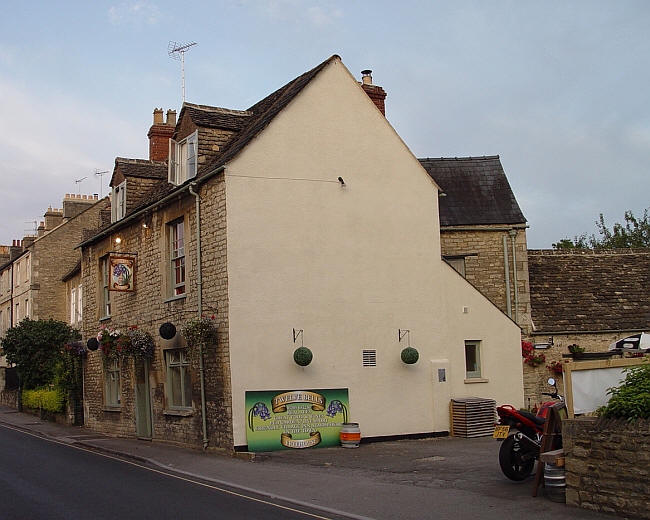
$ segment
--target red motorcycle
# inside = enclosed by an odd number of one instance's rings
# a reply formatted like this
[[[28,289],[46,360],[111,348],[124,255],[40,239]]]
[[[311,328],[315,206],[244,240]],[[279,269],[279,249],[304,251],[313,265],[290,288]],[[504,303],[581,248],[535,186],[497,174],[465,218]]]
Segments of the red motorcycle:
[[[499,419],[493,434],[494,438],[503,441],[499,451],[499,463],[502,471],[507,478],[516,481],[522,481],[532,473],[536,461],[539,457],[543,430],[550,408],[558,404],[556,400],[542,403],[536,415],[525,410],[519,410],[510,405],[504,405],[496,408]],[[558,394],[556,382],[553,378],[549,378],[548,383],[553,387],[554,391],[549,393],[541,393],[564,403],[563,397]],[[556,449],[561,447],[561,436],[560,445],[553,448]]]

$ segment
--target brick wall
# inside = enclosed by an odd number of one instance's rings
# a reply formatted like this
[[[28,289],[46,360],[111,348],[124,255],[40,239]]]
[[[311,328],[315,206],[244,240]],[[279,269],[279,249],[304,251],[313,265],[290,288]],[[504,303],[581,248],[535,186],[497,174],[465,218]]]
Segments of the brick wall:
[[[183,323],[197,316],[197,263],[195,197],[186,196],[121,229],[112,236],[83,249],[82,272],[84,299],[83,334],[84,340],[97,334],[100,324],[119,329],[134,325],[151,333],[157,342],[156,352],[149,371],[150,391],[153,416],[153,439],[200,447],[202,440],[200,384],[198,362],[192,364],[192,413],[188,416],[166,414],[166,373],[163,350],[175,344],[161,340],[158,330],[162,323],[170,321],[176,325],[179,337]],[[204,315],[217,315],[218,344],[205,354],[205,369],[208,435],[211,446],[231,449],[233,445],[228,330],[228,291],[226,261],[226,232],[225,183],[221,175],[201,187],[203,298]],[[85,391],[86,423],[89,427],[112,435],[135,436],[134,361],[127,360],[121,364],[121,385],[122,403],[119,411],[108,411],[104,405],[104,371],[101,355],[99,351],[89,354],[85,369]],[[110,319],[100,321],[99,259],[110,251],[137,253],[135,293],[111,293],[112,315]],[[170,300],[168,290],[168,223],[178,218],[185,218],[186,297]],[[112,240],[118,234],[123,241],[118,247]]]
[[[647,504],[650,494],[650,421],[642,421],[632,424],[623,420],[611,421],[598,420],[594,418],[571,419],[563,422],[563,444],[566,457],[566,501],[568,505],[628,517],[650,519],[650,509]]]
[[[513,310],[511,318],[515,318],[514,270],[511,239],[507,231],[500,231],[497,226],[478,226],[474,229],[455,230],[450,228],[441,228],[441,250],[443,256],[453,256],[470,255],[465,257],[466,279],[478,289],[506,314],[507,307],[503,237],[507,237],[507,251],[509,267],[511,305]],[[530,300],[526,234],[525,230],[519,229],[515,242],[516,260],[516,272],[518,295],[517,322],[524,332],[530,331]]]

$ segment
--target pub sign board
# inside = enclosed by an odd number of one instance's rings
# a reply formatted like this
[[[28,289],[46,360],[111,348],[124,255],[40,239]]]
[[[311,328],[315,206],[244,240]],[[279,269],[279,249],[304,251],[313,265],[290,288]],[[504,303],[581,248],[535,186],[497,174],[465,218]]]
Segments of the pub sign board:
[[[109,290],[120,292],[133,292],[135,289],[135,265],[136,257],[134,256],[111,254],[109,258]]]
[[[254,452],[336,446],[340,444],[339,435],[343,423],[348,421],[349,409],[348,389],[290,390],[262,391],[246,391],[245,396],[247,444],[248,450]]]

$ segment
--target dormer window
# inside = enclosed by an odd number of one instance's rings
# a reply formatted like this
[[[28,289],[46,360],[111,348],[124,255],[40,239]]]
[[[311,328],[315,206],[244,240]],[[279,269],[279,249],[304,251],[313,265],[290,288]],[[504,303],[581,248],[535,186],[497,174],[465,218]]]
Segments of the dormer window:
[[[175,185],[183,184],[187,180],[196,176],[197,170],[197,152],[198,132],[196,131],[184,139],[178,142],[170,139],[169,144],[169,154],[168,177],[169,182]]]
[[[123,181],[122,183],[112,189],[111,204],[111,211],[112,223],[124,218],[126,211],[126,181]]]

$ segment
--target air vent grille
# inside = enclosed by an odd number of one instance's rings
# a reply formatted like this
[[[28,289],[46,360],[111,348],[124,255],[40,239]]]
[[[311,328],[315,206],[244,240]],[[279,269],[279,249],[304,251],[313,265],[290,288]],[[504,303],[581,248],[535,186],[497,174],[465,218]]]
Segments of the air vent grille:
[[[370,349],[365,349],[362,351],[363,365],[365,367],[377,366],[377,355],[376,350]]]

